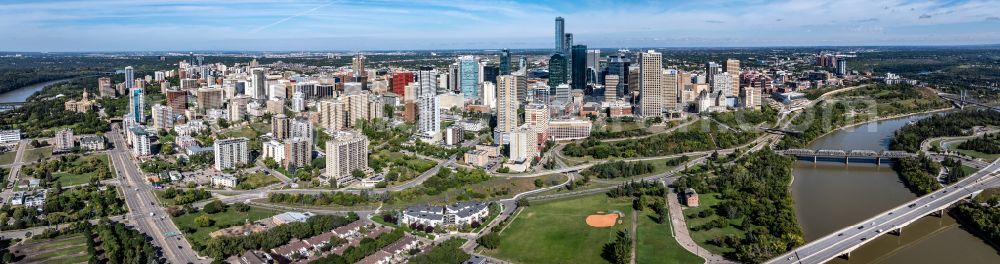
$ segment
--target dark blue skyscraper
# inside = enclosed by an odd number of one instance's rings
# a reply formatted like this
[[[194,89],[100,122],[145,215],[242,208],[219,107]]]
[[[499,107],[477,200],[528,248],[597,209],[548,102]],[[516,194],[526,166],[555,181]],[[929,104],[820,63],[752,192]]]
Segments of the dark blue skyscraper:
[[[572,45],[571,57],[573,58],[571,61],[571,87],[574,89],[578,89],[582,90],[586,88],[586,61],[587,45]]]
[[[510,75],[511,73],[510,51],[507,49],[502,49],[500,55],[500,60],[499,71],[500,75]],[[495,83],[495,80],[492,81]]]
[[[550,57],[549,62],[549,83],[550,89],[554,89],[558,85],[567,83],[566,79],[567,61],[566,56],[560,53],[555,53]]]
[[[561,17],[555,17],[555,52],[562,52],[565,50],[564,43],[564,19]]]

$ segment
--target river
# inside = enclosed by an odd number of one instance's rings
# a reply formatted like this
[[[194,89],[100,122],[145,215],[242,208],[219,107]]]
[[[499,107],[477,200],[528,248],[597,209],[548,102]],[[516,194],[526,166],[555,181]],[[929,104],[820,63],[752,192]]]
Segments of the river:
[[[24,102],[29,97],[36,92],[40,91],[45,87],[51,85],[68,81],[74,78],[65,78],[67,79],[54,80],[26,86],[10,91],[0,94],[0,103],[17,102]]]
[[[838,162],[826,162],[796,161],[793,168],[794,179],[792,189],[797,217],[807,242],[829,234],[841,228],[856,223],[917,197],[905,187],[894,170],[887,164],[853,163],[849,165]],[[883,235],[851,253],[850,260],[839,258],[828,263],[1000,263],[1000,254],[993,248],[958,225],[953,217],[946,215],[942,217],[933,216],[925,217],[903,229],[901,236],[891,234]],[[881,121],[835,131],[816,140],[809,147],[813,149],[866,149],[878,151],[886,150],[894,132],[909,122],[927,117],[933,114],[922,114],[903,118]]]

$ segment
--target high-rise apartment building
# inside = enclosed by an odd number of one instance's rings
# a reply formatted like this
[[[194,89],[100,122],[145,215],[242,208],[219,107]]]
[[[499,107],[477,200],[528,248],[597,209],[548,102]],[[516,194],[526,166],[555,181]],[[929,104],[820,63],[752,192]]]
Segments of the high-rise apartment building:
[[[405,90],[405,86],[414,81],[415,77],[414,72],[404,71],[397,71],[393,73],[391,81],[391,92],[402,97],[406,97]]]
[[[126,66],[124,70],[125,78],[125,82],[124,80],[126,90],[130,90],[133,88],[135,81],[134,74],[134,70],[132,66]]]
[[[283,152],[284,156],[282,162],[283,167],[290,170],[305,166],[311,162],[312,152],[312,141],[305,138],[297,137],[293,137],[284,141],[284,150]]]
[[[731,77],[732,83],[727,94],[731,96],[735,96],[739,94],[740,82],[740,61],[735,59],[727,59],[725,65],[724,72],[728,73]]]
[[[311,142],[314,138],[314,132],[313,125],[308,118],[300,116],[296,116],[298,117],[291,118],[289,126],[289,137],[294,138],[303,138]]]
[[[462,95],[468,100],[475,100],[479,99],[478,87],[480,66],[478,61],[472,56],[463,56],[459,58],[460,66],[459,87]]]
[[[355,77],[359,77],[368,75],[367,74],[365,68],[366,58],[365,56],[361,54],[356,54],[352,59],[352,72]]]
[[[131,93],[130,104],[130,115],[133,120],[136,124],[143,124],[145,115],[144,108],[145,104],[144,99],[144,93],[142,88],[137,88],[135,89],[130,89]]]
[[[172,108],[177,112],[180,113],[186,110],[188,102],[187,97],[187,91],[181,90],[169,90],[163,90],[166,98],[166,104]]]
[[[265,74],[265,70],[262,68],[255,68],[251,70],[251,83],[252,89],[246,93],[254,99],[267,99],[267,78]]]
[[[326,172],[325,176],[329,179],[336,179],[351,176],[352,171],[357,170],[363,171],[367,169],[368,159],[368,146],[369,142],[366,136],[358,132],[352,131],[338,131],[332,135],[332,139],[327,141],[325,149],[326,153]]]
[[[173,108],[161,104],[157,104],[151,107],[153,118],[153,127],[158,130],[169,130],[173,128],[174,120],[174,113]]]
[[[222,109],[224,101],[223,99],[224,93],[223,89],[219,88],[199,88],[197,91],[197,99],[198,109],[200,113],[207,113],[207,110],[212,109]]]
[[[425,69],[418,72],[418,77],[416,91],[418,94],[417,98],[418,122],[418,131],[421,138],[430,141],[435,141],[439,138],[441,117],[440,114],[440,100],[437,95],[437,80],[435,72],[429,69]],[[463,85],[463,94],[465,91]]]
[[[271,125],[272,127],[272,138],[279,140],[283,140],[289,138],[290,130],[290,118],[283,114],[272,115]]]
[[[653,117],[661,115],[666,105],[665,94],[666,96],[663,78],[662,55],[658,52],[651,50],[643,53],[639,53],[639,98],[640,102],[639,115],[645,117]]]
[[[98,80],[98,88],[99,96],[103,98],[112,98],[116,97],[116,92],[112,84],[112,81],[110,77],[99,77]]]
[[[345,104],[342,100],[336,99],[332,99],[328,100],[323,100],[319,102],[319,125],[329,133],[345,129],[347,126],[346,117],[347,119],[347,109]]]
[[[510,134],[510,145],[509,143],[510,155],[509,160],[515,163],[522,163],[539,156],[539,152],[537,147],[536,140],[537,135],[535,130],[533,128],[526,126],[522,126],[513,130]]]
[[[221,171],[227,169],[234,169],[242,165],[249,164],[250,161],[248,145],[249,140],[243,136],[238,138],[231,138],[216,140],[214,143],[215,168]]]
[[[722,69],[718,63],[712,62],[707,62],[705,66],[705,71],[706,81],[709,85],[713,85],[715,82],[714,80],[715,76],[722,73]],[[722,89],[724,87],[717,87],[711,86],[712,92],[715,92]]]
[[[678,103],[679,101],[678,97],[680,89],[680,76],[678,71],[674,69],[668,69],[663,71],[663,86],[664,88],[663,92],[664,110],[670,112],[675,112],[680,109]]]
[[[534,142],[536,145],[543,146],[547,137],[550,115],[549,110],[546,104],[537,104],[533,103],[525,106],[525,125],[531,128],[535,131],[537,137],[536,137]]]
[[[67,128],[63,129],[56,133],[55,137],[55,143],[53,147],[53,152],[58,153],[71,151],[74,146],[74,134],[72,129]]]
[[[516,83],[517,81],[513,75],[503,75],[498,77],[497,92],[497,121],[496,132],[497,132],[503,135],[509,134],[517,125],[518,120],[517,111],[519,107]]]
[[[133,149],[133,156],[147,156],[152,154],[150,145],[151,145],[149,136],[146,130],[141,126],[136,125],[129,128],[129,141],[132,145]]]

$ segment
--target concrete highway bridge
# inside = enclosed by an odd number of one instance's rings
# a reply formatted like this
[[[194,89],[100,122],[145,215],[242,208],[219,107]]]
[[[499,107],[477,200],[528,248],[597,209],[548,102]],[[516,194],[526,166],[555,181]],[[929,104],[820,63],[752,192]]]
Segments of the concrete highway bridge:
[[[0,111],[9,111],[23,106],[25,102],[0,102]]]
[[[974,105],[982,107],[996,111],[1000,111],[1000,107],[995,106],[982,103],[968,98],[964,95],[957,95],[945,93],[939,93],[938,95],[942,98],[951,101],[959,108],[964,108],[965,105]]]
[[[801,159],[811,160],[815,162],[822,160],[834,160],[838,161],[842,160],[846,163],[849,163],[851,159],[867,161],[873,161],[879,165],[883,159],[896,159],[916,156],[916,154],[903,151],[881,151],[881,152],[870,150],[823,150],[801,149],[788,149],[777,151],[777,152],[784,155],[795,156]]]
[[[890,233],[902,237],[903,228],[923,217],[929,215],[935,215],[942,216],[945,209],[958,202],[973,197],[987,188],[1000,186],[1000,177],[996,177],[1000,171],[1000,160],[996,160],[985,168],[963,179],[956,183],[902,204],[855,224],[845,227],[826,236],[794,249],[766,262],[776,264],[801,264],[824,263],[832,259],[839,257],[849,258],[852,251],[880,236]]]

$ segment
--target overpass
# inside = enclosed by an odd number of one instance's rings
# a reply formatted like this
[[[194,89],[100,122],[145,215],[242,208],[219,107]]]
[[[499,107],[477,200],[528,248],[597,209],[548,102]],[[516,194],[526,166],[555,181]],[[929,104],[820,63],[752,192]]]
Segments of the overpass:
[[[852,251],[886,233],[902,234],[903,227],[907,226],[927,215],[935,214],[939,215],[943,214],[945,209],[958,202],[976,195],[986,188],[1000,186],[1000,178],[996,177],[1000,169],[1000,159],[981,170],[963,179],[956,183],[920,197],[888,210],[855,224],[845,227],[826,236],[794,249],[766,262],[775,264],[808,263],[824,263],[832,259],[842,256],[849,258]]]
[[[916,156],[916,154],[903,151],[883,151],[879,152],[871,150],[823,150],[801,149],[789,149],[777,151],[780,154],[790,156],[795,156],[799,158],[810,159],[814,162],[816,162],[820,159],[834,159],[838,160],[843,159],[845,163],[849,163],[850,159],[874,160],[876,164],[880,164],[882,159],[896,159]]]

